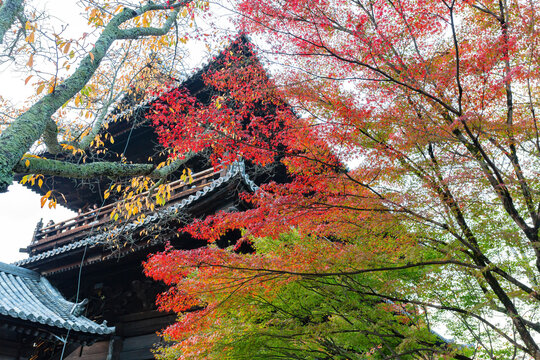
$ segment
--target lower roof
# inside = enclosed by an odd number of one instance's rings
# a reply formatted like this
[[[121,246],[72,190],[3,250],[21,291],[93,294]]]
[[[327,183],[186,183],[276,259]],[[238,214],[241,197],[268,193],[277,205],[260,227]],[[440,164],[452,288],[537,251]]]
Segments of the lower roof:
[[[72,331],[85,334],[106,335],[114,333],[115,329],[104,324],[98,324],[81,315],[84,309],[85,302],[75,303],[68,301],[50,284],[48,280],[36,272],[16,266],[3,263],[0,263],[0,314],[11,319],[21,322],[26,326],[38,329],[44,327],[48,329],[54,329],[61,333]]]

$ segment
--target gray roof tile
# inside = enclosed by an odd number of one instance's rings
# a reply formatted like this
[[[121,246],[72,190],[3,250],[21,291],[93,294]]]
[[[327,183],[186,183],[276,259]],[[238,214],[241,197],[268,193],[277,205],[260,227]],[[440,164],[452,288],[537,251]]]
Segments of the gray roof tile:
[[[80,315],[84,303],[75,303],[67,301],[46,279],[36,272],[0,262],[0,314],[6,316],[30,322],[33,326],[46,325],[66,330],[71,330],[85,333],[105,335],[113,333],[115,329],[104,324],[100,325]]]

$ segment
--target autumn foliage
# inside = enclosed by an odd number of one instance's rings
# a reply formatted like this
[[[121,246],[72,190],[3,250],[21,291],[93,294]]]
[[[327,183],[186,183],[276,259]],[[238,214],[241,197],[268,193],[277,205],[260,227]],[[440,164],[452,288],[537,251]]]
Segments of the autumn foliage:
[[[271,82],[253,56],[239,59],[230,54],[225,56],[222,68],[208,73],[204,81],[217,90],[205,106],[183,91],[168,94],[154,116],[164,144],[177,148],[211,148],[214,163],[228,163],[241,157],[261,166],[278,162],[288,170],[289,182],[263,184],[256,193],[243,195],[252,208],[241,213],[224,213],[192,223],[183,230],[213,241],[228,230],[240,228],[258,253],[242,256],[229,249],[210,248],[189,252],[170,250],[148,260],[147,273],[173,286],[160,301],[165,310],[188,311],[166,332],[177,344],[169,355],[185,359],[222,353],[234,358],[247,358],[246,343],[232,341],[235,326],[250,325],[252,352],[293,358],[424,358],[438,355],[470,360],[472,349],[482,358],[510,358],[519,354],[539,359],[537,313],[538,297],[540,208],[538,106],[538,3],[525,1],[488,2],[408,1],[242,1],[238,3],[239,26],[266,39],[262,46],[284,67]],[[363,345],[338,337],[339,331],[313,331],[311,322],[296,324],[295,330],[307,337],[268,335],[281,345],[252,340],[273,328],[259,317],[275,304],[274,314],[286,314],[292,324],[303,306],[287,313],[278,298],[289,291],[307,297],[305,290],[328,294],[336,307],[316,322],[326,324],[339,317],[340,304],[351,311],[341,319],[380,318],[370,335],[365,324],[343,325],[341,330],[355,332]],[[426,335],[434,324],[444,328],[445,333],[466,346],[458,349]],[[301,241],[276,240],[293,229]],[[410,314],[412,326],[402,327],[399,314]],[[394,329],[397,334],[388,344],[384,329]],[[264,247],[267,237],[280,244],[271,250]],[[407,308],[402,312],[387,307],[384,317],[378,310],[389,305]],[[357,307],[347,308],[345,298],[357,299]],[[322,301],[314,301],[311,309],[323,309]],[[349,291],[348,297],[339,297],[337,288]]]
[[[159,103],[154,105],[154,112],[151,117],[158,130],[161,142],[167,146],[175,148],[182,153],[188,149],[194,152],[211,149],[213,165],[226,165],[241,157],[247,158],[259,164],[264,165],[273,162],[276,153],[283,144],[291,140],[287,138],[295,135],[290,131],[291,121],[294,117],[289,107],[275,95],[275,91],[271,88],[264,69],[254,58],[245,54],[250,52],[248,45],[238,40],[234,47],[237,51],[225,52],[216,63],[218,68],[207,71],[202,77],[205,85],[214,91],[210,106],[198,106],[196,97],[188,93],[186,89],[176,89],[162,96]]]
[[[360,270],[357,266],[369,259],[373,260],[373,255],[352,244],[341,244],[313,237],[300,237],[298,233],[291,233],[272,238],[255,239],[257,254],[241,255],[211,247],[189,251],[171,250],[154,256],[144,265],[147,274],[172,286],[169,291],[157,299],[161,310],[172,311],[182,314],[178,322],[164,330],[165,337],[176,342],[172,347],[161,349],[160,358],[241,358],[264,359],[274,356],[295,356],[301,358],[336,355],[340,352],[353,355],[364,354],[379,356],[388,353],[387,349],[382,349],[377,331],[384,336],[392,347],[420,354],[451,352],[457,348],[438,349],[436,336],[427,330],[421,314],[415,312],[414,308],[383,301],[369,294],[368,287],[393,287],[400,281],[410,281],[417,273],[404,270],[398,278],[371,275],[368,269]],[[423,346],[411,339],[423,342]]]

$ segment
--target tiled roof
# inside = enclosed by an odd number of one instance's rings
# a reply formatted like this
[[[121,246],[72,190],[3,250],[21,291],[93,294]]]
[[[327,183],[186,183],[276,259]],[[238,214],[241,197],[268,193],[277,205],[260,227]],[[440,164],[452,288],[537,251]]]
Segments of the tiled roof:
[[[69,330],[89,334],[107,335],[113,333],[116,328],[98,324],[81,315],[85,302],[79,303],[73,303],[68,301],[50,284],[48,280],[36,272],[0,262],[0,315],[27,322],[34,326],[45,325],[63,330]]]
[[[245,170],[245,166],[243,160],[232,164],[225,175],[211,182],[206,186],[192,195],[173,205],[156,211],[151,215],[147,216],[143,221],[130,223],[120,229],[115,229],[108,232],[99,233],[60,247],[50,250],[44,252],[19,261],[13,264],[18,266],[22,266],[33,263],[40,260],[48,258],[80,248],[87,246],[91,247],[103,244],[109,239],[111,235],[115,235],[119,232],[133,232],[138,229],[145,226],[162,219],[166,219],[172,217],[182,209],[190,205],[194,202],[226,184],[238,175],[250,191],[256,191],[258,187],[249,177]]]
[[[184,85],[185,82],[197,75],[205,71],[215,60],[220,54],[222,54],[230,48],[231,43],[226,42],[221,46],[216,48],[211,51],[204,57],[204,61],[198,65],[185,72],[179,77],[162,89],[155,95],[147,97],[143,100],[118,113],[114,113],[115,109],[112,109],[107,116],[109,118],[119,119],[130,115],[140,109],[150,106],[151,103],[156,100],[164,94]],[[238,35],[237,40],[243,41],[249,43],[250,41],[247,35]]]

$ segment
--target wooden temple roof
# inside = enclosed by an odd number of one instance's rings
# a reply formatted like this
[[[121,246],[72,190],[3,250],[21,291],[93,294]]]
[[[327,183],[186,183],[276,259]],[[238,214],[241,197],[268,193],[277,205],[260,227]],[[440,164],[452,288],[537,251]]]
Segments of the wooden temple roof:
[[[239,182],[246,190],[255,191],[257,186],[245,171],[245,166],[243,162],[236,162],[226,168],[221,170],[208,169],[194,174],[192,182],[186,183],[181,180],[171,183],[171,198],[167,204],[148,213],[142,221],[133,221],[107,231],[101,231],[101,226],[113,223],[110,217],[114,205],[108,205],[80,215],[74,218],[36,230],[33,241],[25,250],[31,256],[15,263],[15,265],[30,268],[39,269],[42,274],[49,274],[80,266],[80,257],[72,264],[65,259],[71,255],[78,254],[83,248],[100,250],[94,253],[90,252],[86,262],[99,262],[114,259],[120,256],[142,250],[166,240],[161,237],[151,240],[143,239],[129,247],[116,251],[110,248],[108,241],[112,236],[124,234],[133,234],[162,220],[172,221],[183,212],[190,211],[199,204],[206,212],[209,205],[200,205],[207,201],[213,202],[212,206],[216,207],[223,198],[223,193],[230,195],[236,190]],[[42,266],[46,262],[53,263],[62,258],[60,266]],[[138,196],[147,196],[144,193]]]
[[[96,335],[106,335],[113,334],[115,329],[104,324],[98,324],[81,315],[84,309],[84,302],[77,304],[66,300],[48,280],[36,272],[16,266],[0,263],[0,318],[3,318],[3,324],[35,329],[47,333],[53,332],[64,333],[69,330],[76,333]]]

